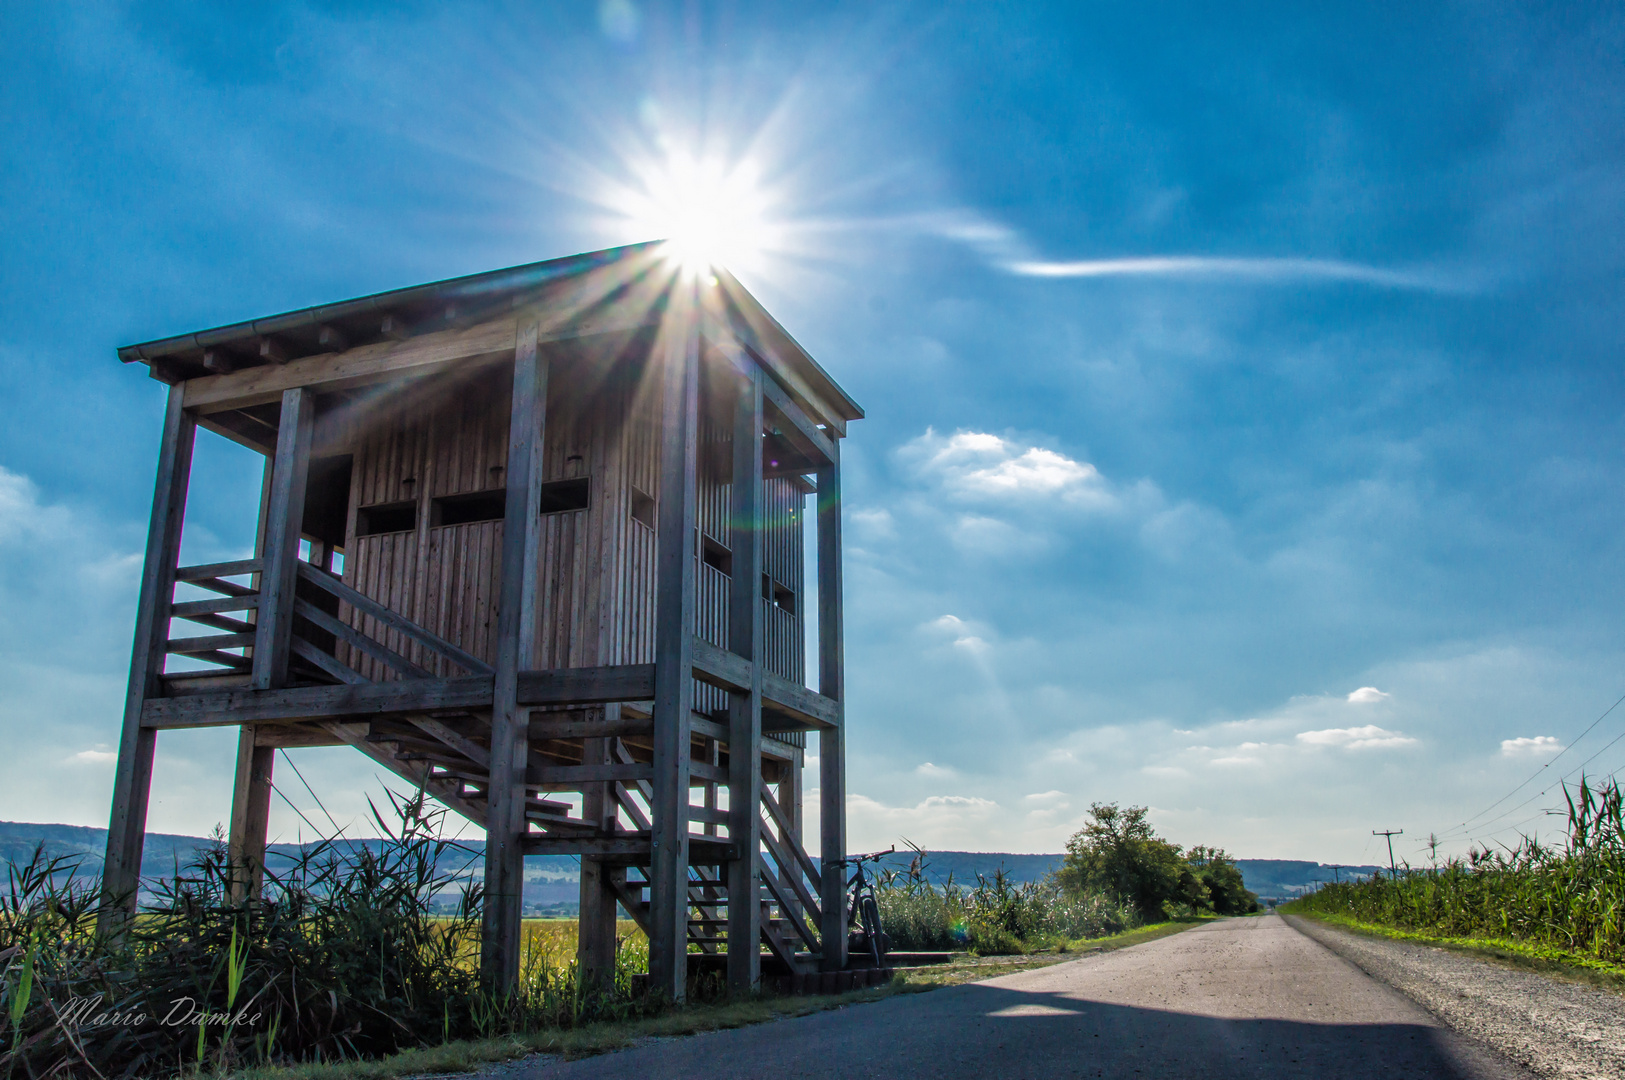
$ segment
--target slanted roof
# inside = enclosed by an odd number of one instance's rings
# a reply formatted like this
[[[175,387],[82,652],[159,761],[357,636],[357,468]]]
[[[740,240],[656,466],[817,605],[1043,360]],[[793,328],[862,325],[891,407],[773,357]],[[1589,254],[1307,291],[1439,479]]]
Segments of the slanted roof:
[[[120,348],[121,361],[146,363],[155,376],[169,383],[322,353],[340,352],[354,346],[476,323],[545,299],[550,291],[589,274],[616,266],[643,273],[660,261],[661,240],[528,264],[370,295]],[[748,330],[754,348],[771,354],[759,358],[770,366],[786,366],[845,421],[861,419],[865,413],[730,273],[718,270],[717,281]]]

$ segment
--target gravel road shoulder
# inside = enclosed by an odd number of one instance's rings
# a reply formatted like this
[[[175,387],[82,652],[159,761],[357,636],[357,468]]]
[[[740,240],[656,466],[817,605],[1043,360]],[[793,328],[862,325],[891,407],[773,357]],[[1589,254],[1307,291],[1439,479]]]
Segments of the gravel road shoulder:
[[[1613,1079],[1625,1077],[1625,995],[1505,966],[1449,950],[1353,933],[1300,917],[1286,916],[1290,925],[1378,979],[1402,991],[1455,1030],[1491,1046],[1506,1057],[1545,1077]]]

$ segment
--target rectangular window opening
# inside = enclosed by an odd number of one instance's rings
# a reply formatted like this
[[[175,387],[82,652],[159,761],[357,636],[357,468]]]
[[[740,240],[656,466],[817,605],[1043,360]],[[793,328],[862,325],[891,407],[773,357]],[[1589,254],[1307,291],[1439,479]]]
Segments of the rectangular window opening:
[[[651,530],[655,530],[655,502],[654,498],[635,488],[631,488],[630,516],[633,520],[643,525]]]
[[[773,580],[768,574],[764,573],[762,577],[762,599],[770,602],[775,606],[793,615],[795,611],[796,597],[793,591]]]
[[[431,526],[451,526],[504,519],[506,507],[506,490],[498,489],[438,497],[431,501]]]
[[[590,493],[590,479],[584,477],[541,484],[539,505],[541,514],[550,514],[572,512],[585,510],[589,507]]]
[[[731,551],[709,536],[702,536],[702,558],[704,563],[725,575],[731,576]]]
[[[367,536],[416,530],[417,504],[413,502],[399,502],[357,508],[357,536]]]

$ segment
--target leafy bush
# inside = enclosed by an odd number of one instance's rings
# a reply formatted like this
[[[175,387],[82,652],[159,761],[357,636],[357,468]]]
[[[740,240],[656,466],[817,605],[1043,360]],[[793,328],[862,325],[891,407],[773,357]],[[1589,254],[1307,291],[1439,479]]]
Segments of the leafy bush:
[[[1440,868],[1405,869],[1395,876],[1376,875],[1365,881],[1330,884],[1288,905],[1287,909],[1342,915],[1362,921],[1451,937],[1489,937],[1521,941],[1586,955],[1614,963],[1625,962],[1625,798],[1616,780],[1594,789],[1583,777],[1577,790],[1564,789],[1568,808],[1568,837],[1562,848],[1544,845],[1526,836],[1517,847],[1498,852],[1474,849],[1465,860],[1450,860]]]

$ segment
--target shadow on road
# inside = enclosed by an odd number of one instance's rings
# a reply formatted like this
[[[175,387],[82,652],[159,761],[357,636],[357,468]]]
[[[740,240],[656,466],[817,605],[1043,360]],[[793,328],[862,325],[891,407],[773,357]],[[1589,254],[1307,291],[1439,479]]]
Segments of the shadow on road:
[[[1216,1016],[1081,1000],[1058,993],[973,984],[754,1027],[656,1043],[595,1059],[549,1065],[530,1075],[658,1080],[665,1077],[746,1078],[935,1077],[971,1080],[1065,1077],[1164,1077],[1199,1080],[1313,1077],[1322,1080],[1368,1080],[1372,1078],[1508,1078],[1526,1075],[1426,1022],[1349,1024]]]

